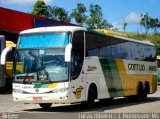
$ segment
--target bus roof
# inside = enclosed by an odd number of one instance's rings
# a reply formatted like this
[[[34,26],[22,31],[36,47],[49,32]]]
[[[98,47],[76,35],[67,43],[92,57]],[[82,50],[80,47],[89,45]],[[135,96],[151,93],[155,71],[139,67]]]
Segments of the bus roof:
[[[94,29],[95,31],[103,33],[104,35],[116,38],[125,40],[139,43],[149,45],[156,46],[154,44],[149,41],[141,41],[136,39],[128,38],[128,36],[126,34],[122,33],[121,33],[114,31],[103,29]]]
[[[101,34],[112,37],[125,40],[139,43],[153,46],[155,45],[149,41],[140,41],[138,40],[125,37],[116,35],[112,35],[105,33],[103,33],[99,31],[88,29],[84,28],[86,27],[72,26],[54,26],[52,27],[43,27],[31,29],[20,32],[21,35],[24,34],[38,33],[51,32],[72,32],[80,30],[93,32],[99,34]]]
[[[148,45],[155,46],[154,44],[149,41],[142,41],[130,38],[119,36],[115,35],[111,36],[113,37],[125,40],[139,43]]]
[[[53,27],[43,27],[31,29],[20,32],[20,34],[27,34],[36,33],[51,32],[73,32],[79,30],[85,30],[86,32],[86,28],[82,27],[74,26],[55,26]]]

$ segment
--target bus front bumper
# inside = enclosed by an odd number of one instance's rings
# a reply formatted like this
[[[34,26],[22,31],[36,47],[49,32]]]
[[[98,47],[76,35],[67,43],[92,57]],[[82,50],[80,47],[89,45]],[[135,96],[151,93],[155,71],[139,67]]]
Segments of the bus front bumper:
[[[13,93],[13,101],[17,102],[26,103],[39,103],[37,104],[42,103],[51,103],[64,104],[68,104],[72,103],[70,102],[68,97],[67,92],[63,92],[63,93],[56,94],[52,93],[48,94],[23,94]]]

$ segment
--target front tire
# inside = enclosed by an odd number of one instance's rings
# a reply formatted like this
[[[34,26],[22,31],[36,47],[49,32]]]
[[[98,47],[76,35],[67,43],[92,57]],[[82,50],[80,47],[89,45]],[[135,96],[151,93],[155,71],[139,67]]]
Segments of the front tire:
[[[50,103],[41,103],[43,104],[39,104],[42,109],[49,109],[50,108],[52,104]]]
[[[92,87],[90,87],[88,92],[88,96],[87,101],[82,104],[86,106],[85,107],[89,108],[93,108],[95,104],[96,94],[97,93],[95,89]]]

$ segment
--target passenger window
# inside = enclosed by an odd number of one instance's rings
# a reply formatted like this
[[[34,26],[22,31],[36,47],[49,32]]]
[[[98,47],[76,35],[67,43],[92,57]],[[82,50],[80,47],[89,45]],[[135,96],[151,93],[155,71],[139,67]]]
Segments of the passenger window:
[[[86,56],[99,56],[99,49],[98,44],[99,46],[98,40],[98,36],[95,34],[86,32]]]
[[[122,53],[122,57],[125,59],[131,59],[131,46],[130,42],[126,41],[122,43],[121,42]]]
[[[71,68],[72,66],[71,75],[72,79],[76,79],[79,75],[81,71],[83,63],[84,57],[84,32],[82,31],[77,31],[79,32],[75,32],[73,36],[72,45],[72,57]]]
[[[122,56],[121,42],[121,40],[113,38],[111,40],[111,57],[116,58],[121,58]]]
[[[140,51],[141,53],[140,48],[138,43],[134,43],[132,42],[131,48],[132,60],[140,60]]]

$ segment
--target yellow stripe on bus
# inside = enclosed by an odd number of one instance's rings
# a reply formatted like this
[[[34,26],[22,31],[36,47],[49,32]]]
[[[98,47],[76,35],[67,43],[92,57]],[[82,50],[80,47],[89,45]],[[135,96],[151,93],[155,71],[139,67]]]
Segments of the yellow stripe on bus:
[[[52,83],[48,85],[48,88],[55,88],[56,87],[58,83]]]
[[[143,84],[143,86],[145,86],[145,82],[148,81],[150,85],[150,92],[152,93],[156,91],[156,82],[157,77],[156,75],[148,74],[127,74],[124,64],[123,60],[121,59],[116,59],[116,63],[119,71],[119,73],[121,80],[122,85],[124,92],[124,96],[135,95],[137,94],[137,87],[139,82],[142,82]]]

